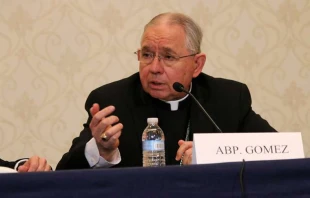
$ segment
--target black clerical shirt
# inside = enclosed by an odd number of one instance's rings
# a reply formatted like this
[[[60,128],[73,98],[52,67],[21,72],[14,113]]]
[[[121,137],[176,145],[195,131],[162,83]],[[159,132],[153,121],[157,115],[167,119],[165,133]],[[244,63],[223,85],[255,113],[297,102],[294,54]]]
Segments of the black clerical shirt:
[[[178,142],[180,140],[185,140],[188,125],[190,117],[190,111],[191,101],[189,97],[188,97],[181,101],[179,103],[178,109],[174,111],[171,110],[170,104],[154,98],[154,103],[156,114],[159,120],[158,124],[163,131],[165,136],[165,145],[166,165],[175,165],[181,163],[175,160],[176,154],[179,147]]]

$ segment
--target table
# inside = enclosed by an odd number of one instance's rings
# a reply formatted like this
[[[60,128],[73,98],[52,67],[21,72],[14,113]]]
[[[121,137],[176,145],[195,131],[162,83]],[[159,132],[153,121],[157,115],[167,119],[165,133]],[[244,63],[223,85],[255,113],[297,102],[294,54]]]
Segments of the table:
[[[83,170],[58,171],[43,173],[22,173],[0,174],[0,198],[32,197],[30,198],[95,197],[178,197],[245,197],[310,197],[310,159],[296,159],[294,160],[256,161],[242,163],[242,162],[184,166],[169,166],[157,168],[126,168]],[[245,194],[241,194],[240,175],[240,170],[244,164],[243,177],[243,185]]]

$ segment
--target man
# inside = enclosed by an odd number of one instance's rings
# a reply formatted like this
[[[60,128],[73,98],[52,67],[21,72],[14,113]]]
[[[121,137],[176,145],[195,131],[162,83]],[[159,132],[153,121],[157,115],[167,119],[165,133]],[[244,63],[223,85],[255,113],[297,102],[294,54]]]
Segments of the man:
[[[28,159],[26,158],[10,162],[0,159],[0,166],[8,167],[9,168],[14,169],[19,172],[30,172],[45,171],[49,171],[51,170],[51,166],[47,163],[46,159],[38,157],[39,156],[34,156]]]
[[[250,93],[245,85],[234,81],[216,78],[201,73],[207,56],[199,48],[202,40],[202,33],[200,27],[190,18],[182,14],[174,13],[165,13],[155,17],[145,26],[141,41],[141,47],[136,53],[140,63],[139,72],[125,79],[102,86],[92,91],[86,102],[85,107],[90,115],[79,137],[75,138],[69,152],[64,155],[58,165],[56,169],[70,169],[81,168],[142,166],[142,132],[147,125],[146,120],[150,117],[158,117],[160,126],[165,134],[166,165],[179,164],[182,156],[183,164],[190,164],[192,152],[192,133],[198,133],[217,132],[213,124],[208,120],[196,104],[184,93],[177,92],[172,88],[175,81],[183,84],[185,89],[195,95],[202,105],[209,113],[214,120],[224,132],[267,132],[276,131],[269,124],[252,110]],[[189,140],[184,141],[187,131],[189,127]]]

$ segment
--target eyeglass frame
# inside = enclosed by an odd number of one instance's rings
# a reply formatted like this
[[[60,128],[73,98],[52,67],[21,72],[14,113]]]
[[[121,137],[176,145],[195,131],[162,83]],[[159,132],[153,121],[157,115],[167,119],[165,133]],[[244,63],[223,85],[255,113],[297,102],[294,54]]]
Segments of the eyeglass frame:
[[[155,53],[152,53],[150,55],[152,54],[152,58],[150,62],[148,63],[143,63],[148,65],[149,64],[150,64],[154,61],[155,57],[158,57],[159,62],[161,60],[163,60],[164,63],[167,67],[168,65],[171,66],[173,65],[166,64],[165,59],[162,59],[164,58],[160,55],[156,55]],[[182,56],[173,56],[171,57],[175,58],[176,62],[183,58],[194,56],[198,54],[200,54],[196,52],[196,53],[191,54]],[[140,57],[138,53],[141,52],[141,49],[138,50],[133,53],[136,54],[138,56],[138,61],[142,62],[139,60],[140,58]]]

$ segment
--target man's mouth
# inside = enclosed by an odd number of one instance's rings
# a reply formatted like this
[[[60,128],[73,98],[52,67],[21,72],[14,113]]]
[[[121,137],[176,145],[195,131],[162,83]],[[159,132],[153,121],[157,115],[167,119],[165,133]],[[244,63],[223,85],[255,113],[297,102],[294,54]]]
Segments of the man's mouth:
[[[165,84],[157,81],[151,81],[150,83],[150,87],[154,89],[158,89],[160,88]]]
[[[151,84],[158,85],[162,85],[164,83],[156,82],[151,82]]]

